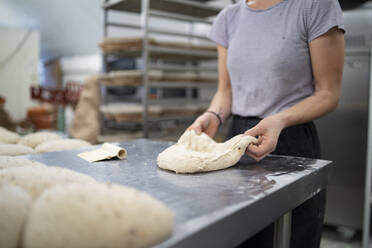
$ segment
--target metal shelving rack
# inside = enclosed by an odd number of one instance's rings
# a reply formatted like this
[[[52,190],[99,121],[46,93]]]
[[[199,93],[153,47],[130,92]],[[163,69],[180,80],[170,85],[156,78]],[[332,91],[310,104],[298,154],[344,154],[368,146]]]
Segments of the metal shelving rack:
[[[148,74],[149,70],[186,71],[192,71],[196,72],[205,71],[216,71],[218,68],[206,68],[200,67],[195,63],[191,63],[186,66],[162,64],[153,64],[149,62],[152,56],[166,55],[171,56],[177,56],[181,55],[190,61],[198,61],[198,59],[211,60],[216,60],[218,53],[211,51],[199,51],[188,49],[174,48],[156,47],[149,44],[149,36],[154,34],[161,35],[169,35],[191,39],[208,40],[207,37],[191,33],[185,33],[154,28],[149,28],[149,17],[163,18],[192,24],[197,23],[212,24],[210,17],[217,15],[220,10],[220,8],[197,2],[181,0],[106,0],[103,6],[104,12],[104,36],[108,37],[108,27],[114,27],[138,29],[142,31],[142,48],[140,52],[135,52],[129,56],[138,56],[142,57],[143,63],[143,88],[144,92],[141,100],[143,107],[143,121],[142,125],[144,137],[148,139],[149,133],[149,125],[148,105],[154,103],[149,98],[149,87],[157,87],[160,89],[168,87],[174,88],[181,87],[186,88],[186,95],[189,96],[193,87],[197,86],[205,87],[206,83],[201,84],[185,82],[186,83],[159,82],[151,81]],[[108,15],[111,10],[135,13],[140,14],[140,25],[114,22],[110,21]],[[103,56],[104,66],[104,71],[107,72],[108,54]],[[164,100],[161,104],[169,104],[171,101]],[[156,101],[158,104],[162,101]]]

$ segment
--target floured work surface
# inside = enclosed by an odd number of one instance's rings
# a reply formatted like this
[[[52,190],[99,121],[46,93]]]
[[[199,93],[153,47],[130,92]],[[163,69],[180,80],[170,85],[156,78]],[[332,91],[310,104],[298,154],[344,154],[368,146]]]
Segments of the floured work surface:
[[[101,181],[108,181],[133,187],[148,193],[166,204],[175,213],[175,224],[172,236],[167,240],[154,247],[227,247],[236,246],[245,239],[250,237],[288,211],[294,208],[326,186],[331,168],[329,161],[279,156],[271,156],[258,163],[244,160],[233,167],[224,170],[199,174],[181,175],[159,169],[156,164],[158,154],[173,143],[142,140],[119,143],[119,146],[127,148],[128,156],[125,160],[114,160],[98,162],[93,165],[75,155],[84,151],[88,151],[99,148],[99,146],[60,152],[28,155],[23,157],[29,158],[47,164],[69,168],[89,175]]]

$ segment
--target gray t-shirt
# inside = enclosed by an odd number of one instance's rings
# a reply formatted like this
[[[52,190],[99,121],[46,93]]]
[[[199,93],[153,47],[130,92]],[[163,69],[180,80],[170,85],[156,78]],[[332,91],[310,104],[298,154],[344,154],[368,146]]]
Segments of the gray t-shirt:
[[[335,27],[345,31],[341,9],[337,0],[285,0],[265,10],[256,10],[248,7],[245,0],[238,3],[224,8],[216,18],[209,34],[210,39],[228,49],[227,65],[232,87],[232,113],[241,116],[254,116],[263,118],[289,108],[314,93],[315,87],[309,50],[309,42]]]

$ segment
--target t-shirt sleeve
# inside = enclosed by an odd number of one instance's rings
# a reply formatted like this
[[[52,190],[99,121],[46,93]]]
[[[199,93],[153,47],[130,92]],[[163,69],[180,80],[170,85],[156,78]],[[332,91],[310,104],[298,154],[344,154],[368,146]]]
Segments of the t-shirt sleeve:
[[[321,36],[327,32],[334,27],[337,27],[345,33],[344,21],[342,11],[338,0],[313,0],[309,1],[312,5],[310,6],[307,18],[307,32],[308,42],[309,42]]]
[[[228,48],[228,41],[227,22],[227,13],[226,9],[223,9],[217,16],[213,23],[213,24],[207,37],[216,43],[223,46],[223,47]]]

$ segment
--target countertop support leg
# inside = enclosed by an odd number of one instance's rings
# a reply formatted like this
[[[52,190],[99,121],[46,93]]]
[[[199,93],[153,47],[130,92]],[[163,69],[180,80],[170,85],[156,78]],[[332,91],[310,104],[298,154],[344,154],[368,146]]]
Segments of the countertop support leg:
[[[292,214],[293,213],[289,212],[282,216],[275,222],[274,233],[274,248],[290,248],[291,228],[291,220]]]

